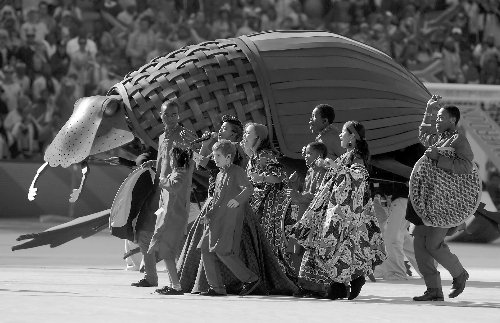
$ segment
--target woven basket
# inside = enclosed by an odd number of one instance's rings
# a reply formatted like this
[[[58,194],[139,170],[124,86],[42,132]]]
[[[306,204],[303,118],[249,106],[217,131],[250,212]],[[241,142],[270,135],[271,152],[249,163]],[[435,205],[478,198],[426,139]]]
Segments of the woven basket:
[[[230,40],[218,40],[185,47],[164,56],[157,57],[136,71],[130,73],[110,90],[110,95],[117,92],[123,97],[129,120],[138,136],[151,146],[157,148],[158,138],[164,129],[159,114],[162,103],[172,99],[178,102],[180,106],[180,122],[186,127],[196,132],[200,135],[206,130],[214,130],[220,126],[222,115],[227,114],[233,115],[243,122],[252,120],[264,124],[268,123],[260,88],[256,80],[256,76],[248,59],[239,46]]]
[[[286,157],[301,158],[301,148],[315,139],[309,129],[308,122],[314,106],[320,103],[331,104],[336,110],[336,122],[340,125],[349,120],[358,120],[365,125],[370,152],[374,155],[405,148],[418,142],[418,129],[425,106],[430,94],[418,79],[388,56],[368,46],[329,32],[319,31],[276,31],[258,33],[241,37],[207,42],[183,48],[155,59],[128,75],[110,90],[110,94],[118,93],[123,97],[129,120],[136,135],[153,147],[157,147],[157,140],[163,129],[159,115],[161,103],[171,98],[179,102],[181,107],[180,116],[182,125],[200,134],[206,130],[215,130],[219,127],[221,114],[232,114],[243,122],[250,121],[266,124],[269,129],[270,139]]]
[[[428,157],[424,155],[419,159],[414,168],[410,180],[410,200],[417,214],[427,226],[446,228],[454,227],[466,221],[477,209],[479,205],[481,196],[481,180],[479,176],[477,167],[475,164],[471,173],[465,174],[460,174],[452,173],[437,167],[432,162]],[[452,157],[455,153],[453,148],[439,148],[439,154],[445,156]]]

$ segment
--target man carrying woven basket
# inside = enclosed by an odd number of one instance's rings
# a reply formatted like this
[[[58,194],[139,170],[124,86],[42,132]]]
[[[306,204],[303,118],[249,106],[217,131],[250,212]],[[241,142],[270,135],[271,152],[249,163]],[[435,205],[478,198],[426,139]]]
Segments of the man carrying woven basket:
[[[452,287],[448,297],[454,298],[463,292],[469,275],[460,262],[456,255],[452,253],[444,240],[447,235],[454,233],[477,208],[476,203],[479,198],[478,187],[477,167],[473,164],[473,153],[469,143],[464,133],[458,131],[457,124],[460,118],[460,110],[454,106],[439,107],[439,96],[433,95],[427,104],[423,121],[419,129],[419,138],[422,144],[428,148],[422,158],[418,161],[413,170],[410,182],[410,196],[407,208],[406,219],[416,225],[413,232],[415,255],[419,269],[423,276],[427,289],[423,295],[414,297],[413,301],[444,301],[443,295],[440,274],[436,267],[436,261],[449,271],[453,278]],[[463,186],[464,182],[469,184],[471,193],[465,196],[460,189],[453,190],[455,186]],[[466,213],[455,210],[449,205],[462,205],[465,200],[468,204],[462,209],[468,209]],[[438,110],[435,120],[432,115]]]

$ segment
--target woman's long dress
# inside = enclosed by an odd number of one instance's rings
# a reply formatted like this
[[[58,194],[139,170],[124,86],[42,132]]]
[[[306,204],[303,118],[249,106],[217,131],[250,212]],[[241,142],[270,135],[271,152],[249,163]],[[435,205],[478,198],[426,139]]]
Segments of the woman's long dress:
[[[297,270],[293,264],[293,260],[287,250],[287,240],[285,236],[285,225],[289,222],[290,214],[290,204],[291,200],[287,194],[283,183],[271,184],[273,183],[254,182],[249,175],[254,188],[254,192],[251,198],[250,204],[255,215],[258,219],[261,225],[265,235],[280,265],[283,272],[287,274],[290,278],[295,279],[297,274]],[[277,158],[277,154],[270,150],[261,150],[251,157],[247,166],[247,174],[255,173],[266,176],[273,176],[282,179],[286,178],[283,167],[279,162]]]
[[[329,170],[325,177],[324,183],[301,219],[296,225],[293,231],[296,239],[306,250],[300,267],[299,276],[300,281],[311,285],[326,286],[334,282],[346,284],[359,277],[368,275],[373,273],[373,268],[384,260],[385,256],[382,246],[382,237],[378,222],[372,211],[368,180],[368,172],[363,165],[352,162],[355,157],[352,153],[346,153],[337,159],[338,167]]]

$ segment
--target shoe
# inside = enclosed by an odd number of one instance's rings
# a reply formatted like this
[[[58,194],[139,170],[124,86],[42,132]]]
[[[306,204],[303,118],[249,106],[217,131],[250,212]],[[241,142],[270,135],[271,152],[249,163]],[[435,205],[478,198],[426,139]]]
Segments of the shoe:
[[[155,293],[162,294],[167,291],[170,287],[166,286],[163,287],[155,290]]]
[[[310,291],[307,290],[302,288],[299,288],[299,290],[297,292],[293,293],[293,297],[301,298],[305,297],[310,294]]]
[[[342,299],[347,297],[347,287],[346,285],[342,283],[335,282],[330,284],[329,289],[328,287],[327,297],[332,300]]]
[[[419,296],[413,297],[414,302],[415,301],[444,301],[444,297],[441,288],[427,288],[427,289],[422,296]]]
[[[248,282],[244,283],[241,291],[239,295],[241,296],[245,296],[249,294],[254,291],[257,286],[259,285],[260,281],[260,279],[258,279],[252,282]]]
[[[348,300],[352,300],[358,297],[364,284],[366,283],[366,280],[364,276],[361,276],[351,281],[351,285],[350,292],[348,298]]]
[[[210,288],[209,289],[209,290],[205,292],[200,292],[199,295],[204,296],[225,296],[228,294],[224,294],[216,292],[214,289]]]
[[[138,287],[155,287],[159,285],[156,282],[155,284],[151,283],[144,278],[139,281],[135,283],[132,283],[131,286]]]
[[[154,291],[157,293],[163,295],[184,295],[183,291],[181,290],[177,290],[173,288],[166,286],[161,289],[158,289]]]
[[[454,298],[461,294],[465,287],[467,279],[468,281],[469,275],[468,273],[465,269],[458,277],[454,278],[453,279],[452,287],[450,292],[449,295],[450,298]]]

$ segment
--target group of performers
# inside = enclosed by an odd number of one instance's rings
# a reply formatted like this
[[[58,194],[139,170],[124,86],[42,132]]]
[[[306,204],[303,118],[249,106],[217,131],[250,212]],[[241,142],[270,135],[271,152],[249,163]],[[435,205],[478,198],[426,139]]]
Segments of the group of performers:
[[[383,263],[386,257],[382,231],[374,209],[369,172],[370,155],[363,125],[356,121],[347,121],[340,130],[334,126],[335,112],[331,106],[322,103],[314,108],[309,124],[316,139],[302,149],[308,171],[303,182],[296,172],[288,176],[277,152],[272,147],[267,126],[256,123],[243,124],[234,116],[224,115],[219,133],[207,133],[201,139],[179,124],[179,106],[174,100],[162,104],[160,116],[166,130],[159,139],[158,158],[142,163],[140,168],[156,168],[153,189],[140,207],[133,238],[139,245],[144,259],[145,277],[132,285],[139,287],[158,287],[156,264],[159,259],[165,260],[169,283],[155,292],[165,295],[178,295],[188,292],[208,296],[263,294],[274,294],[354,300],[360,293],[367,277],[373,277],[375,267]],[[454,276],[451,297],[457,297],[464,289],[468,274],[443,240],[453,229],[428,226],[422,222],[409,201],[406,213],[407,220],[415,224],[414,244],[416,262],[428,288],[423,296],[414,297],[415,301],[444,300],[436,260]],[[428,148],[425,155],[448,172],[470,173],[473,156],[465,135],[456,130],[461,112],[455,107],[445,106],[438,110],[438,98],[434,96],[429,100],[420,132],[420,139]],[[195,167],[209,173],[208,197],[186,236],[192,178]],[[450,157],[438,154],[438,147],[454,147],[456,154]],[[432,116],[437,111],[437,119]]]

